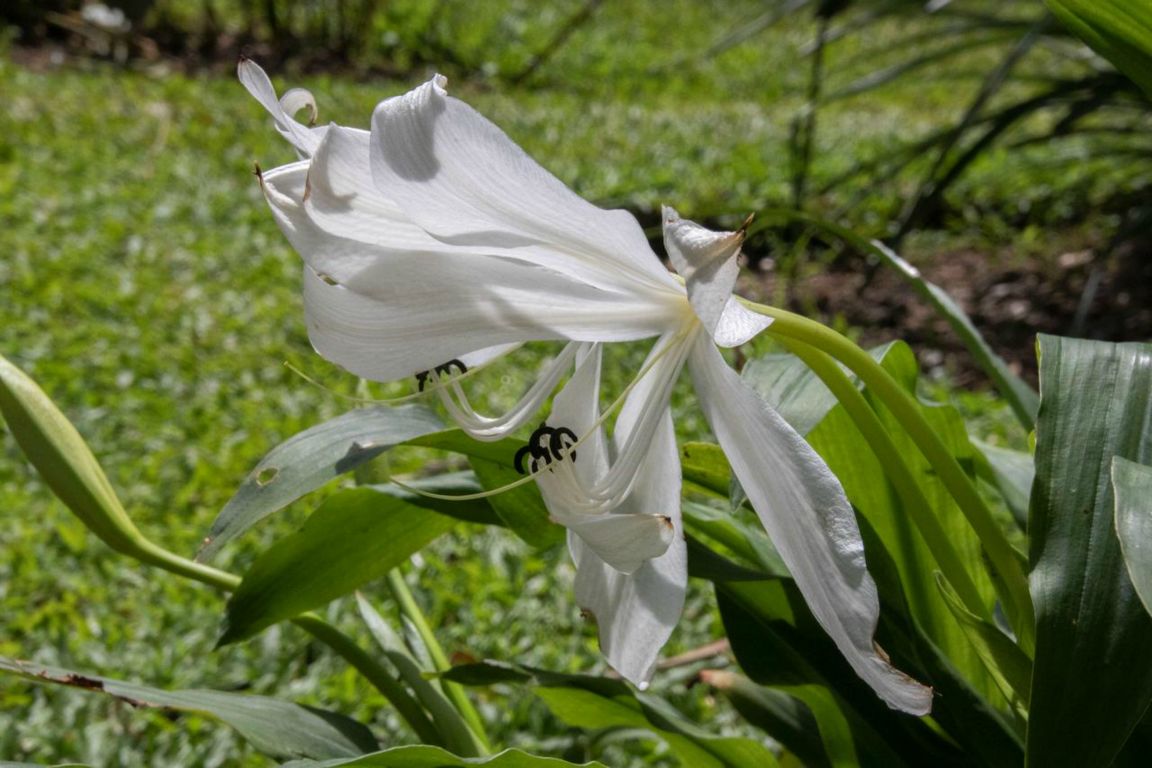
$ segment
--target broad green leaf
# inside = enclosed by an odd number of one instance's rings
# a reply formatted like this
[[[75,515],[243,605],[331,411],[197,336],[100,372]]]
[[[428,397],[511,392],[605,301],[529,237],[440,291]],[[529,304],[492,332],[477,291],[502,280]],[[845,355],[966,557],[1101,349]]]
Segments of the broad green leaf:
[[[940,723],[931,727],[927,721],[892,711],[854,673],[808,611],[801,595],[790,580],[779,579],[770,582],[717,584],[717,601],[733,652],[745,673],[755,682],[802,697],[818,723],[821,735],[842,733],[842,722],[848,723],[861,767],[894,768],[901,766],[966,766],[978,759],[981,765],[1015,768],[1022,758],[1022,748],[1009,727],[966,682],[915,625],[901,627],[899,606],[883,605],[878,643],[891,654],[896,667],[933,686],[937,693],[932,719]],[[875,572],[882,559],[872,547],[870,563],[878,582],[885,577]],[[814,697],[811,685],[822,687],[828,696]],[[843,750],[838,748],[835,754],[842,760]]]
[[[490,490],[504,487],[524,478],[514,469],[514,455],[525,443],[510,439],[487,442],[477,441],[458,429],[452,429],[414,439],[409,444],[456,452],[468,457],[478,479],[485,489]],[[551,520],[536,483],[527,483],[489,497],[488,502],[507,527],[532,547],[541,549],[556,545],[564,540],[564,529]]]
[[[747,766],[775,766],[775,758],[762,744],[747,739],[718,737],[697,727],[662,699],[646,694],[637,694],[624,682],[607,678],[556,673],[525,666],[498,662],[484,662],[448,671],[444,677],[463,683],[521,682],[534,681],[533,691],[559,719],[570,725],[583,729],[636,728],[650,732],[667,744],[671,752],[685,768],[743,768]],[[529,677],[521,679],[516,673]]]
[[[759,580],[770,576],[759,570],[750,569],[733,562],[689,534],[686,537],[689,576],[714,582],[727,581]]]
[[[86,443],[72,424],[33,380],[0,355],[0,412],[21,449],[55,495],[94,533],[114,550],[127,554],[137,553],[142,536],[128,517],[105,474]]]
[[[970,639],[973,646],[1006,699],[1010,702],[1021,716],[1026,716],[1027,712],[1031,670],[1031,662],[1023,652],[1002,630],[969,611],[941,574],[937,574],[937,585],[947,604]]]
[[[717,602],[732,649],[745,674],[757,683],[788,692],[809,685],[821,685],[834,696],[835,709],[812,711],[821,733],[835,733],[845,717],[851,726],[860,765],[869,768],[948,764],[956,755],[955,749],[931,733],[920,720],[891,711],[853,672],[807,609],[802,597],[790,580],[778,579],[769,582],[717,584]]]
[[[474,758],[462,758],[436,746],[419,745],[396,747],[349,760],[315,761],[292,761],[281,768],[339,768],[343,766],[366,768],[472,768],[479,765],[488,768],[565,768],[578,765],[584,768],[608,768],[601,763],[595,762],[576,764],[560,759],[533,755],[514,749],[508,749],[490,757]]]
[[[1148,95],[1152,96],[1152,4],[1147,0],[1044,0],[1052,12],[1065,26],[1139,85]]]
[[[1031,454],[985,443],[974,439],[971,444],[978,449],[984,460],[977,462],[977,473],[984,479],[997,489],[1014,518],[1022,529],[1026,527],[1029,500],[1035,474],[1034,460]]]
[[[262,459],[216,518],[196,559],[206,561],[218,552],[222,546],[263,519],[340,475],[349,472],[398,444],[418,436],[442,430],[443,424],[434,412],[419,404],[394,407],[377,407],[354,410],[296,435],[273,449]]]
[[[1139,464],[1114,456],[1112,466],[1112,481],[1115,498],[1115,525],[1129,576],[1146,609],[1152,614],[1152,466]]]
[[[637,728],[650,731],[667,743],[670,750],[684,768],[741,768],[745,766],[775,766],[774,756],[763,746],[751,740],[710,736],[688,735],[668,722],[660,722],[661,727],[651,720],[638,700],[629,693],[613,697],[578,688],[541,686],[535,689],[535,693],[559,719],[570,725],[584,729]]]
[[[503,520],[498,517],[487,499],[443,499],[429,495],[461,497],[481,493],[484,489],[473,472],[453,472],[430,477],[406,480],[403,487],[391,483],[367,486],[380,493],[393,496],[415,506],[420,506],[462,521],[491,526],[505,526]]]
[[[1094,342],[1041,335],[1040,340],[1041,406],[1037,423],[1036,474],[1029,519],[1031,583],[1038,621],[1027,744],[1027,765],[1110,765],[1152,700],[1152,667],[1147,660],[1152,643],[1152,621],[1136,594],[1126,570],[1115,529],[1115,505],[1111,476],[1114,456],[1149,465],[1152,459],[1152,345]]]
[[[682,474],[684,481],[719,496],[728,496],[732,479],[732,473],[729,463],[720,446],[713,443],[695,442],[685,442],[680,449],[680,455]]]
[[[693,502],[683,502],[682,509],[685,528],[690,534],[703,540],[721,545],[751,565],[774,575],[788,575],[787,569],[780,556],[757,521],[744,519],[744,515],[739,511],[726,512]]]
[[[199,689],[167,691],[92,675],[0,657],[0,670],[11,672],[38,683],[54,683],[112,696],[135,708],[151,708],[182,712],[195,712],[211,716],[232,727],[258,750],[273,757],[326,759],[355,756],[378,749],[378,742],[363,724],[338,714],[268,697]]]
[[[760,394],[800,435],[806,435],[838,404],[837,399],[818,377],[793,354],[771,354],[749,360],[742,371],[742,378]]]
[[[278,621],[288,619],[355,590],[365,582],[381,576],[453,526],[455,520],[372,488],[357,488],[339,492],[325,501],[305,522],[300,530],[280,540],[256,559],[228,601],[225,629],[219,641],[220,645],[243,639]]]

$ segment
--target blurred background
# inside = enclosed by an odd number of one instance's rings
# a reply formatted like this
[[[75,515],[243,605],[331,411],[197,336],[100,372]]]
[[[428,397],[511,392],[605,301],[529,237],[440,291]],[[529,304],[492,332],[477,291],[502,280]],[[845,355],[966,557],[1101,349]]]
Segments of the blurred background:
[[[0,352],[34,376],[81,428],[145,532],[189,554],[249,468],[278,441],[345,410],[356,383],[311,355],[303,327],[296,260],[269,217],[250,171],[295,159],[233,75],[239,54],[257,59],[278,86],[310,88],[325,120],[366,128],[373,105],[442,71],[454,94],[472,103],[563,181],[600,205],[628,208],[650,229],[658,252],[661,203],[716,228],[736,227],[752,211],[764,225],[748,243],[741,293],[818,317],[868,344],[903,337],[917,350],[928,388],[957,402],[981,438],[1011,442],[1010,417],[950,331],[890,269],[785,212],[800,211],[888,243],[954,296],[999,353],[1027,378],[1035,379],[1034,334],[1044,332],[1117,340],[1152,337],[1152,261],[1149,257],[1150,113],[1146,96],[1050,18],[1040,0],[314,0],[305,2],[5,0],[0,21]],[[411,738],[350,675],[292,628],[275,628],[251,642],[214,653],[220,597],[113,558],[53,501],[8,438],[0,442],[0,577],[1,653],[167,686],[223,687],[278,695],[353,712],[402,743]],[[420,594],[449,648],[467,657],[495,656],[585,672],[600,663],[591,630],[578,620],[564,552],[529,553],[523,543],[495,532],[468,529],[440,540],[419,565]],[[75,693],[0,681],[0,759],[118,764],[264,765],[227,731],[191,717],[176,722]],[[547,744],[558,754],[594,754],[528,699],[484,700],[497,742]],[[670,696],[711,729],[742,728],[681,669],[662,678]],[[719,635],[708,594],[696,594],[669,653],[702,646]],[[237,568],[307,513],[303,506],[264,527],[222,563]],[[614,764],[666,764],[657,744],[623,753]],[[506,394],[517,392],[528,374],[510,370],[499,381]],[[328,614],[356,634],[349,607],[337,603]],[[328,391],[305,383],[284,360],[322,380]]]

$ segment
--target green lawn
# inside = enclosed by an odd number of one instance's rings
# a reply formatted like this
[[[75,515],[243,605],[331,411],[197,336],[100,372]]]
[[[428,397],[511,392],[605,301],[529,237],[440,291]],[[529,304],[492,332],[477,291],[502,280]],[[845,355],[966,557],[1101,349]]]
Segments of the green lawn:
[[[143,531],[177,552],[192,553],[219,509],[258,458],[281,440],[349,408],[334,392],[352,393],[356,383],[312,355],[305,336],[297,285],[299,264],[265,209],[251,170],[255,161],[267,168],[293,159],[260,109],[235,80],[129,71],[98,65],[29,72],[0,55],[0,352],[37,379],[87,438]],[[567,44],[535,87],[512,91],[482,79],[453,78],[451,89],[497,122],[545,165],[587,197],[648,211],[667,201],[688,215],[731,216],[786,201],[789,174],[783,160],[790,122],[802,103],[807,25],[794,22],[717,58],[679,66],[759,7],[759,3],[635,3],[606,3],[601,17]],[[276,627],[249,642],[213,652],[223,605],[221,596],[166,574],[135,567],[95,540],[47,493],[10,438],[0,436],[0,615],[0,653],[162,686],[239,688],[347,711],[371,723],[390,744],[413,739],[366,686],[293,627]],[[515,659],[570,670],[602,669],[590,628],[582,625],[571,597],[572,569],[559,549],[535,555],[510,535],[463,526],[420,558],[411,575],[448,651]],[[0,759],[53,762],[75,759],[110,765],[267,765],[224,728],[196,718],[168,719],[86,694],[0,681]],[[853,162],[957,114],[957,86],[941,81],[918,90],[915,101],[899,88],[873,100],[844,102],[828,113],[815,165],[825,179]],[[420,82],[355,82],[331,77],[290,78],[272,71],[277,87],[305,86],[315,91],[323,119],[364,127],[376,101]],[[512,697],[513,719],[502,714],[505,700],[481,695],[497,744],[557,734],[561,728],[528,699]],[[709,728],[737,727],[726,709],[671,674],[660,683]],[[222,563],[237,569],[309,510],[300,503],[224,553]],[[670,653],[709,641],[721,633],[703,592],[695,595]],[[983,192],[999,201],[1016,194],[1029,167]],[[330,607],[330,618],[362,637],[346,600]],[[972,401],[976,418],[1002,418],[994,402]],[[333,391],[316,388],[284,367],[295,363]],[[497,382],[513,392],[526,374],[511,369]],[[1064,178],[1057,154],[1039,164]],[[700,424],[686,416],[681,429],[692,434]]]

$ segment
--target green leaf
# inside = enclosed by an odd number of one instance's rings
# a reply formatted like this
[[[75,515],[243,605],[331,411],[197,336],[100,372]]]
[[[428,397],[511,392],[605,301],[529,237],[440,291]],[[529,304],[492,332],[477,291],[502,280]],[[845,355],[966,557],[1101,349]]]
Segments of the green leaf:
[[[853,767],[859,765],[850,728],[841,711],[827,690],[819,686],[798,686],[789,691],[761,686],[740,675],[722,670],[705,670],[700,673],[701,680],[725,695],[745,720],[763,730],[793,754],[808,768]],[[799,688],[807,688],[816,700],[814,704],[824,715],[818,721],[808,704],[795,694]]]
[[[743,768],[747,766],[772,766],[776,764],[774,756],[762,745],[747,739],[716,737],[691,731],[678,724],[646,712],[642,703],[625,688],[623,693],[613,696],[580,688],[542,686],[535,689],[535,693],[559,719],[570,725],[584,729],[639,728],[652,732],[665,742],[674,756],[687,768]]]
[[[973,438],[972,443],[979,451],[977,470],[978,475],[997,489],[1014,518],[1023,530],[1026,526],[1029,501],[1035,474],[1035,464],[1031,454],[985,443]]]
[[[229,600],[225,628],[218,645],[243,639],[278,621],[287,619],[351,592],[371,579],[380,577],[453,526],[455,520],[369,487],[341,491],[325,501],[305,522],[300,530],[278,541],[256,559]]]
[[[33,380],[0,355],[0,412],[21,449],[55,495],[97,536],[116,551],[130,555],[136,553],[143,538],[127,515],[105,474],[86,443],[72,424]]]
[[[286,764],[281,768],[338,768],[342,766],[357,766],[363,768],[471,768],[475,766],[485,766],[489,768],[562,768],[578,765],[556,758],[536,756],[514,749],[508,749],[490,757],[474,758],[461,758],[439,747],[421,745],[396,747],[349,760],[338,760],[321,762],[311,761],[296,761]],[[608,768],[598,761],[579,764],[583,768]]]
[[[524,683],[532,680],[532,674],[522,669],[517,664],[492,660],[486,660],[482,662],[456,665],[441,675],[444,679],[464,685],[471,686],[486,686],[503,683]]]
[[[842,718],[848,717],[861,765],[867,768],[947,764],[954,749],[926,730],[920,720],[900,715],[887,708],[850,668],[807,609],[802,597],[790,580],[779,579],[768,582],[717,584],[717,600],[721,616],[734,653],[745,674],[757,683],[788,691],[807,685],[820,685],[833,694],[838,711],[812,711],[822,733],[835,733]]]
[[[396,497],[410,504],[426,508],[461,521],[492,526],[505,526],[503,520],[498,517],[487,499],[442,499],[426,494],[432,494],[459,497],[477,494],[485,490],[477,481],[475,474],[470,472],[454,472],[405,481],[405,488],[392,484],[360,486],[369,487],[380,493]]]
[[[841,482],[850,501],[869,524],[895,565],[902,590],[918,626],[984,696],[1000,697],[979,656],[934,584],[939,565],[910,519],[912,513],[889,480],[885,470],[843,407],[838,405],[806,436],[813,447],[826,461]],[[994,605],[996,590],[983,567],[981,543],[931,464],[927,462],[899,423],[866,389],[863,394],[869,399],[937,519],[963,562],[972,564],[967,571],[986,607]],[[973,468],[976,454],[968,439],[963,420],[953,407],[920,401],[920,412],[959,463],[966,468]],[[900,341],[872,351],[882,367],[910,394],[916,395],[919,368],[910,347]]]
[[[1147,611],[1152,614],[1152,466],[1139,464],[1114,456],[1112,464],[1112,481],[1115,497],[1115,525],[1129,576]]]
[[[504,487],[524,478],[514,467],[514,456],[524,442],[509,439],[487,442],[477,441],[458,429],[451,429],[410,440],[409,444],[451,451],[467,456],[482,486],[487,490]],[[556,545],[564,540],[564,528],[552,522],[536,484],[532,481],[489,497],[488,502],[507,527],[532,547],[542,549]]]
[[[1152,4],[1147,0],[1044,0],[1052,12],[1065,26],[1139,85],[1147,95],[1152,96]]]
[[[732,478],[732,472],[728,461],[719,445],[701,442],[685,442],[680,449],[681,468],[684,481],[719,496],[728,497]]]
[[[0,657],[0,670],[11,672],[38,683],[53,683],[108,695],[125,702],[133,708],[155,708],[167,711],[194,712],[211,716],[234,728],[258,750],[273,757],[284,758],[306,757],[320,759],[354,756],[377,749],[378,742],[364,725],[341,715],[272,698],[198,689],[167,691],[92,675]]]
[[[1018,767],[1023,752],[1010,730],[923,635],[919,634],[914,624],[902,630],[899,607],[884,603],[878,640],[891,655],[898,668],[933,686],[937,693],[932,720],[914,718],[890,710],[852,670],[812,616],[792,581],[783,579],[768,582],[717,584],[717,601],[733,652],[745,673],[755,682],[804,698],[826,741],[830,734],[842,733],[842,722],[849,723],[859,764],[868,768],[971,765],[976,757],[982,766]],[[885,558],[875,556],[878,550],[870,548],[870,566],[875,571]],[[828,695],[817,699],[806,686],[820,686]],[[838,760],[846,753],[837,747]]]
[[[1041,335],[1040,340],[1041,406],[1037,423],[1036,476],[1029,519],[1031,580],[1037,619],[1037,636],[1027,742],[1028,765],[1109,765],[1152,700],[1152,665],[1148,665],[1148,650],[1152,645],[1152,621],[1136,594],[1126,570],[1114,526],[1115,506],[1111,477],[1114,456],[1145,464],[1152,461],[1152,345],[1103,343]]]
[[[767,537],[758,521],[745,519],[745,515],[739,510],[724,512],[693,502],[684,502],[682,508],[685,528],[692,535],[708,542],[721,545],[753,566],[775,575],[789,575],[782,559]]]
[[[405,648],[403,643],[386,621],[364,596],[356,593],[357,604],[361,617],[386,657],[428,712],[433,722],[444,738],[445,746],[458,753],[478,754],[477,745],[463,718],[436,683],[426,678],[425,671]]]
[[[1001,691],[1022,717],[1027,715],[1031,669],[1031,662],[1023,652],[1002,630],[966,609],[959,597],[941,574],[937,574],[937,585],[947,604],[968,636],[973,646]]]
[[[636,693],[622,681],[599,677],[556,673],[521,665],[498,662],[485,662],[451,670],[444,676],[462,683],[523,682],[526,678],[535,682],[534,692],[560,720],[575,727],[594,730],[613,728],[639,728],[650,732],[665,742],[674,756],[687,768],[743,768],[747,766],[775,766],[775,758],[762,744],[747,739],[718,737],[697,727],[664,700],[651,695]]]
[[[838,403],[837,399],[818,377],[796,356],[789,354],[771,354],[749,360],[742,371],[742,378],[758,392],[800,435],[807,435]]]
[[[298,434],[276,447],[262,459],[216,518],[196,559],[206,561],[218,552],[222,546],[263,519],[340,475],[349,472],[398,444],[418,436],[442,430],[444,425],[431,410],[418,404],[394,407],[376,407],[355,410]]]

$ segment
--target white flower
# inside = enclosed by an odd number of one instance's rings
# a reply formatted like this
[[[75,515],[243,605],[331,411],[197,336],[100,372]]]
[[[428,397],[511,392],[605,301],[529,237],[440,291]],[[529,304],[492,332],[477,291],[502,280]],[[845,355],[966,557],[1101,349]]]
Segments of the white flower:
[[[603,210],[583,200],[526,155],[502,131],[463,102],[447,96],[442,76],[376,107],[370,132],[335,126],[308,128],[292,119],[293,109],[314,104],[304,92],[292,91],[279,102],[264,71],[248,60],[240,62],[240,79],[273,116],[278,128],[305,160],[262,174],[263,187],[277,221],[303,260],[308,335],[319,354],[360,376],[381,381],[417,376],[422,386],[431,379],[459,426],[480,439],[499,439],[529,422],[573,365],[576,370],[554,399],[552,411],[518,458],[536,477],[553,518],[567,527],[577,571],[577,599],[598,621],[601,646],[609,662],[626,678],[644,687],[683,608],[687,571],[680,507],[681,476],[669,403],[672,385],[687,364],[701,407],[755,510],[815,615],[855,670],[893,708],[921,715],[930,709],[931,691],[892,667],[872,643],[880,607],[853,512],[837,479],[813,450],[728,367],[716,347],[741,345],[770,323],[732,298],[743,232],[715,233],[664,209],[664,243],[683,284],[662,266],[635,219],[628,212]],[[454,374],[499,356],[525,341],[566,340],[570,343],[510,413],[490,418],[474,412]],[[601,343],[657,339],[606,440],[599,405]]]

